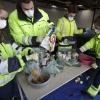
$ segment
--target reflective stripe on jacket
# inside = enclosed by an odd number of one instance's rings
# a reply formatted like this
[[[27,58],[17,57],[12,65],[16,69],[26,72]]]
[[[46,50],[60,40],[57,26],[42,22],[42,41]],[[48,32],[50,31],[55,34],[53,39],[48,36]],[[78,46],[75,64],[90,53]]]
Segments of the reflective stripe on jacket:
[[[4,60],[10,58],[8,57],[12,57],[16,55],[21,54],[21,56],[27,55],[29,50],[33,49],[29,47],[25,48],[18,45],[19,44],[14,43],[11,45],[12,44],[7,44],[1,43],[0,46],[0,52],[1,50],[0,54],[1,56]]]
[[[0,51],[1,49],[0,53],[1,57],[0,55],[0,86],[3,86],[9,82],[14,78],[15,74],[22,71],[25,65],[26,59],[25,60],[25,55],[27,55],[29,50],[31,50],[31,48],[27,47],[29,48],[24,48],[21,50],[18,49],[20,48],[17,44],[13,43],[12,45],[8,44],[1,43],[0,46]]]
[[[91,85],[88,90],[87,92],[93,97],[95,97],[98,93],[100,89],[100,84],[98,88],[96,88],[92,85]]]
[[[77,30],[77,28],[75,20],[71,21],[70,22],[67,18],[63,17],[59,19],[58,19],[56,31],[57,38],[60,40],[63,38],[61,37],[72,36],[75,34],[82,33],[83,31],[84,30],[80,31],[82,30]]]
[[[0,75],[0,87],[3,86],[12,80],[15,76],[15,74],[10,74],[12,75],[7,74],[9,75],[3,75],[5,76]]]
[[[14,78],[15,74],[22,71],[25,65],[25,61],[23,60],[21,55],[17,55],[17,56],[6,59],[8,60],[1,61],[0,66],[0,86],[3,86],[9,82]]]

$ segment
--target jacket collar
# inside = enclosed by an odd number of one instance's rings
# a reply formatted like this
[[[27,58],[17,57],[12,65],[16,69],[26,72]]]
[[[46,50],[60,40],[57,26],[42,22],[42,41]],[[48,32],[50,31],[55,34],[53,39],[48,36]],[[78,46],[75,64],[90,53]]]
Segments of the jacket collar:
[[[68,20],[68,16],[66,15],[63,16]]]
[[[31,21],[27,19],[27,17],[19,5],[17,5],[17,10],[18,18],[21,20],[27,21],[33,23]],[[37,21],[43,17],[39,10],[35,7],[34,8],[34,20],[33,24],[37,22]],[[30,19],[31,19],[31,18],[30,17]]]

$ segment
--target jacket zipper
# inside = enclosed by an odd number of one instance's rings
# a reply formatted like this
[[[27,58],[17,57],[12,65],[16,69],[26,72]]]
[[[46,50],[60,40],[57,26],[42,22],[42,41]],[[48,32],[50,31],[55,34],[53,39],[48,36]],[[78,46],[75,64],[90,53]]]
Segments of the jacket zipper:
[[[70,30],[69,37],[71,33],[71,22],[69,22],[70,24]]]

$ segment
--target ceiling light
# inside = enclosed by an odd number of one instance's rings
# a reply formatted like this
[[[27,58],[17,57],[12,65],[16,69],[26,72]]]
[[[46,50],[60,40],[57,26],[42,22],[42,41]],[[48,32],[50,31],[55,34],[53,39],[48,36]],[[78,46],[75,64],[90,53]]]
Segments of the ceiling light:
[[[82,7],[84,5],[79,5],[77,6]]]
[[[58,7],[54,5],[50,6],[53,8],[57,8]]]
[[[67,8],[64,8],[64,10],[67,10]]]

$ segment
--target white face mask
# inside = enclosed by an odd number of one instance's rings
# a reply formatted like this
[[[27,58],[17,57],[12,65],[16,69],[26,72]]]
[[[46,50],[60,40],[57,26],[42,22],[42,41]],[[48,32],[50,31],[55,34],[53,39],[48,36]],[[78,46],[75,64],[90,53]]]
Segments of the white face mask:
[[[73,21],[74,19],[74,17],[68,17],[69,21]]]
[[[99,29],[95,29],[95,32],[98,34],[100,34],[100,30]]]
[[[34,14],[34,10],[27,10],[23,12],[29,17],[33,17]]]
[[[7,20],[3,19],[0,19],[0,29],[1,29],[5,28],[7,24]]]

